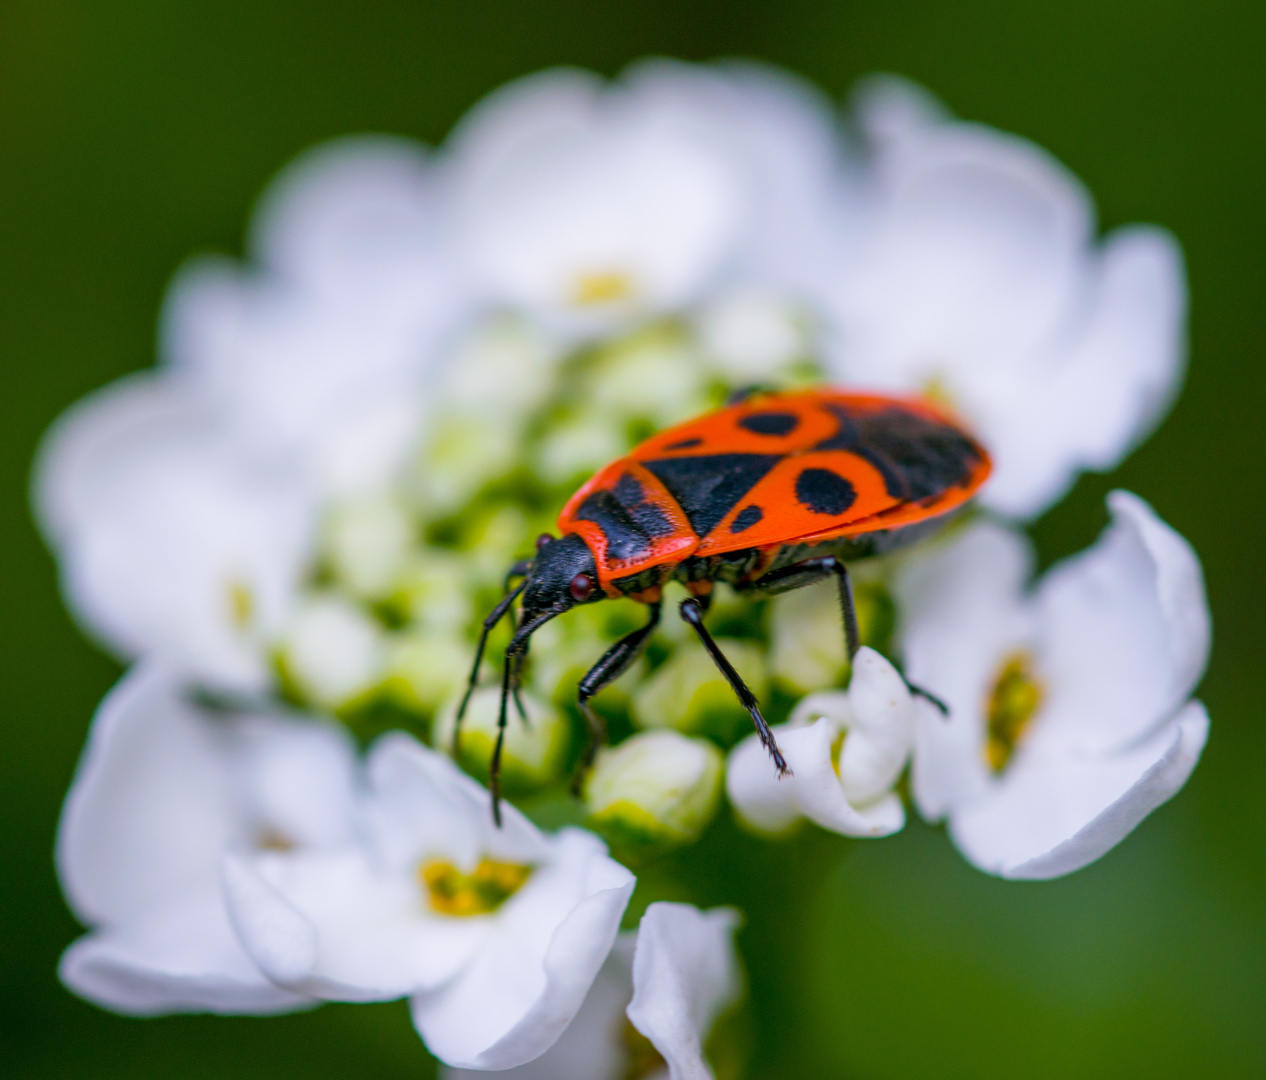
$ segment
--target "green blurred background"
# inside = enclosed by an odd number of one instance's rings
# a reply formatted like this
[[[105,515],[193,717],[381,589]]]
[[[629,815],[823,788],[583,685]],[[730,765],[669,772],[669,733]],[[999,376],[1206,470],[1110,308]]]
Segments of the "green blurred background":
[[[292,1019],[118,1019],[71,998],[55,981],[56,956],[78,931],[57,890],[49,856],[56,816],[94,705],[120,669],[81,638],[58,600],[54,566],[30,524],[25,495],[31,453],[44,426],[80,394],[152,361],[155,317],[166,279],[184,256],[201,249],[238,251],[251,202],[271,174],[311,142],[346,132],[383,129],[438,141],[469,104],[508,78],[563,61],[613,73],[637,55],[759,56],[801,71],[838,97],[864,72],[889,69],[921,80],[960,114],[1029,136],[1063,159],[1095,192],[1104,226],[1142,219],[1171,226],[1186,247],[1192,290],[1192,364],[1186,392],[1162,430],[1111,477],[1090,477],[1036,528],[1046,561],[1088,544],[1105,521],[1102,494],[1117,484],[1137,490],[1194,543],[1205,561],[1216,624],[1215,658],[1202,691],[1215,721],[1209,749],[1188,788],[1099,864],[1055,884],[1002,884],[971,870],[940,833],[916,824],[892,841],[850,844],[818,833],[800,840],[801,870],[780,873],[788,851],[722,834],[690,867],[701,900],[725,898],[708,859],[743,857],[753,872],[728,892],[749,908],[748,947],[767,956],[752,972],[760,1049],[752,1074],[761,1077],[1266,1077],[1266,744],[1259,630],[1264,596],[1261,344],[1266,336],[1266,61],[1266,8],[1240,0],[955,1],[606,2],[229,0],[174,3],[7,0],[0,4],[0,464],[4,615],[1,655],[0,1023],[5,1073],[25,1077],[425,1077],[431,1069],[401,1006],[334,1006]]]

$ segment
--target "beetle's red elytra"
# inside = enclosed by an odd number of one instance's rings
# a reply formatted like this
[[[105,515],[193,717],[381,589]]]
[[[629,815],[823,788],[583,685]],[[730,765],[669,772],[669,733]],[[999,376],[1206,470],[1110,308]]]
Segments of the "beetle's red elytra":
[[[787,393],[759,393],[655,435],[597,473],[567,503],[557,519],[561,537],[540,536],[535,556],[512,566],[506,580],[521,579],[485,620],[456,732],[477,679],[488,634],[521,596],[520,619],[504,657],[500,727],[504,732],[509,698],[518,699],[519,674],[531,634],[545,622],[579,604],[626,596],[648,605],[648,622],[609,648],[578,685],[578,701],[592,735],[577,775],[577,785],[605,736],[605,725],[588,701],[637,659],[660,618],[662,585],[675,579],[692,593],[679,608],[748,711],[780,774],[787,768],[756,700],[702,624],[714,582],[723,580],[740,593],[773,596],[834,575],[838,582],[848,656],[860,646],[846,562],[905,546],[940,528],[981,486],[992,471],[988,454],[954,415],[928,400],[857,393],[826,387]],[[502,740],[499,736],[489,769],[495,819],[499,820],[499,774]]]

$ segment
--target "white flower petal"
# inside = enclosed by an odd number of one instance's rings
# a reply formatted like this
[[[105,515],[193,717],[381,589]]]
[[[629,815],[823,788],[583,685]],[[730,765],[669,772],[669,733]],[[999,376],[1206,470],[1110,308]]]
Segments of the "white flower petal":
[[[848,836],[873,837],[888,835],[900,830],[904,824],[904,811],[899,797],[890,794],[864,807],[857,807],[849,802],[832,762],[832,746],[835,736],[834,725],[824,718],[807,727],[794,729],[776,728],[779,746],[792,773],[779,782],[792,787],[795,804],[800,813],[822,827]]]
[[[633,962],[634,994],[626,1012],[636,1028],[649,1039],[668,1064],[670,1080],[712,1080],[713,1074],[702,1054],[702,1046],[717,1016],[738,999],[743,987],[732,937],[742,918],[735,909],[721,908],[703,912],[688,904],[657,902],[648,906],[639,926]]]
[[[460,770],[449,758],[418,743],[416,739],[401,733],[387,733],[376,742],[368,757],[367,770],[374,797],[365,810],[374,854],[386,865],[409,868],[426,858],[445,858],[464,870],[471,870],[482,856],[534,866],[549,859],[550,842],[514,805],[502,803],[500,828],[492,820],[490,793]]]
[[[1171,236],[1159,229],[1135,226],[1116,230],[1107,239],[1087,283],[1087,295],[1073,325],[1028,374],[1029,387],[1017,383],[1010,404],[990,412],[988,431],[998,464],[983,498],[988,505],[1006,514],[1028,518],[1060,498],[1082,469],[1108,470],[1149,433],[1173,401],[1184,370],[1186,292],[1181,251]]]
[[[61,965],[64,982],[78,993],[114,1010],[145,1015],[176,1011],[273,1012],[304,1006],[306,1000],[271,984],[244,953],[229,924],[218,879],[224,850],[267,843],[320,845],[343,842],[349,835],[353,752],[346,734],[326,725],[275,716],[209,716],[186,699],[178,679],[154,663],[135,668],[103,701],[63,810],[56,851],[59,876],[76,914],[96,928],[69,949]]]
[[[86,922],[127,922],[171,896],[216,892],[219,854],[236,836],[231,783],[218,764],[214,731],[181,696],[179,685],[170,673],[151,663],[134,668],[102,701],[64,805],[57,836],[56,857],[61,883],[76,914]]]
[[[881,654],[868,647],[862,647],[853,659],[853,672],[848,691],[851,718],[838,763],[839,780],[846,798],[854,805],[863,805],[878,798],[891,789],[903,770],[911,752],[916,711],[914,700],[900,674]]]
[[[289,163],[261,197],[252,223],[250,247],[269,269],[328,296],[335,304],[361,301],[367,293],[376,293],[375,302],[387,300],[383,292],[415,291],[415,305],[426,292],[440,249],[440,198],[422,146],[397,136],[363,135],[336,139],[318,146]]]
[[[474,270],[496,294],[550,317],[590,322],[617,314],[675,307],[690,298],[731,247],[745,192],[716,150],[686,137],[639,106],[636,92],[620,87],[604,92],[585,74],[565,71],[543,73],[505,88],[475,111],[454,140],[454,185],[461,194],[460,229]]]
[[[273,981],[305,994],[330,1000],[363,1001],[395,999],[425,987],[438,986],[458,973],[490,934],[489,917],[453,918],[430,912],[419,877],[372,866],[363,851],[353,848],[325,853],[262,854],[248,861],[230,856],[224,867],[224,882],[231,918],[245,949]]]
[[[921,814],[930,821],[940,819],[956,804],[988,790],[989,779],[984,752],[983,716],[992,684],[1008,654],[1033,649],[1034,617],[1023,592],[1034,562],[1031,546],[1022,534],[986,522],[974,524],[912,555],[902,566],[893,584],[901,620],[898,633],[908,678],[948,703],[949,717],[921,707],[917,713],[912,791]]]
[[[635,933],[621,933],[594,981],[579,1012],[555,1044],[537,1059],[498,1074],[506,1080],[618,1080],[626,1074],[627,1054],[624,1049],[625,1008],[632,995],[632,961]],[[487,1075],[484,1071],[451,1068],[441,1065],[440,1076],[446,1080],[476,1080]]]
[[[60,979],[77,994],[105,1008],[130,1015],[149,1016],[180,1012],[244,1013],[271,1014],[312,1007],[317,1002],[285,990],[267,981],[239,946],[218,895],[208,893],[173,902],[120,929],[96,931],[79,939],[65,952],[59,966]]]
[[[635,883],[631,874],[608,857],[600,840],[579,830],[566,829],[556,838],[552,863],[537,869],[527,884],[499,911],[494,929],[474,962],[453,982],[437,990],[415,996],[411,1004],[414,1022],[432,1053],[451,1066],[480,1069],[508,1069],[538,1057],[556,1041],[580,1009],[589,988],[615,940],[619,922]]]
[[[1067,874],[1099,858],[1133,830],[1150,812],[1170,798],[1183,786],[1197,762],[1207,737],[1209,721],[1203,705],[1193,700],[1173,720],[1141,742],[1111,754],[1079,756],[1073,753],[1018,760],[1007,773],[996,795],[964,808],[951,818],[950,832],[958,848],[979,868],[1007,878],[1045,879]]]
[[[1118,490],[1108,498],[1113,521],[1094,546],[1053,568],[1042,581],[1037,597],[1041,622],[1041,671],[1049,697],[1040,717],[1042,740],[1071,743],[1085,750],[1112,748],[1142,735],[1187,699],[1205,669],[1210,645],[1210,622],[1199,561],[1188,543],[1136,496]]]
[[[756,734],[744,738],[728,756],[725,781],[727,797],[741,819],[755,830],[773,835],[788,832],[801,818],[790,781],[785,777],[779,777],[772,760]],[[781,747],[783,726],[775,726],[774,731]]]

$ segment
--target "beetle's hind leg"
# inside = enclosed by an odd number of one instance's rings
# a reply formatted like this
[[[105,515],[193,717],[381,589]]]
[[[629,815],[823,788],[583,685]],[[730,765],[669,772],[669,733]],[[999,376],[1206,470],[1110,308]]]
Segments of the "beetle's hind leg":
[[[761,741],[776,765],[779,775],[786,775],[790,771],[769,726],[760,710],[758,701],[736,670],[717,645],[703,624],[705,606],[699,599],[692,597],[681,602],[679,610],[682,618],[693,628],[716,665],[728,682],[751,717]]]
[[[589,703],[589,699],[609,685],[629,668],[645,649],[646,644],[660,619],[661,601],[648,604],[649,618],[645,625],[633,631],[612,645],[578,683],[578,704],[588,727],[589,741],[575,772],[572,783],[572,794],[579,794],[600,745],[606,743],[607,733],[605,721]]]
[[[817,582],[833,574],[837,583],[847,657],[851,664],[861,645],[855,602],[850,576],[843,561],[834,555],[809,559],[771,572],[747,586],[750,591],[768,595],[777,595]],[[923,688],[912,683],[902,674],[902,678],[911,694],[922,697],[933,705],[945,716],[949,715],[949,708],[940,698]]]

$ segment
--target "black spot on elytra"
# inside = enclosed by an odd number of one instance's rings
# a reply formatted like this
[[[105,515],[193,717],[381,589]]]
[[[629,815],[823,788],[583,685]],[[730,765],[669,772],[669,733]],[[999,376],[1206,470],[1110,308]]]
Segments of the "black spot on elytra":
[[[576,513],[576,518],[596,523],[608,539],[607,557],[616,561],[629,561],[648,554],[655,540],[671,534],[674,528],[666,513],[659,507],[648,501],[642,484],[631,473],[623,473],[612,489],[595,491],[582,502]]]
[[[850,413],[840,405],[828,403],[825,407],[840,421],[836,433],[818,444],[815,449],[848,451],[868,461],[881,473],[889,496],[910,501],[918,501],[938,496],[950,488],[968,484],[974,468],[981,460],[981,451],[970,438],[954,427],[900,407],[892,407],[873,412]]]
[[[730,533],[739,533],[756,524],[763,518],[763,511],[761,507],[753,504],[746,507],[737,514],[730,527]]]
[[[798,417],[791,413],[781,412],[763,412],[750,414],[738,420],[739,426],[755,434],[771,436],[786,436],[795,430],[799,423]]]
[[[683,440],[668,445],[663,449],[668,450],[677,450],[691,448],[701,445],[704,439],[695,437]]]
[[[752,488],[782,459],[781,455],[732,453],[660,459],[644,462],[644,466],[660,480],[686,515],[696,534],[701,537],[707,535]]]
[[[835,472],[820,468],[805,468],[798,476],[795,485],[796,498],[814,513],[835,516],[842,514],[850,508],[856,499],[856,491],[849,481]]]

